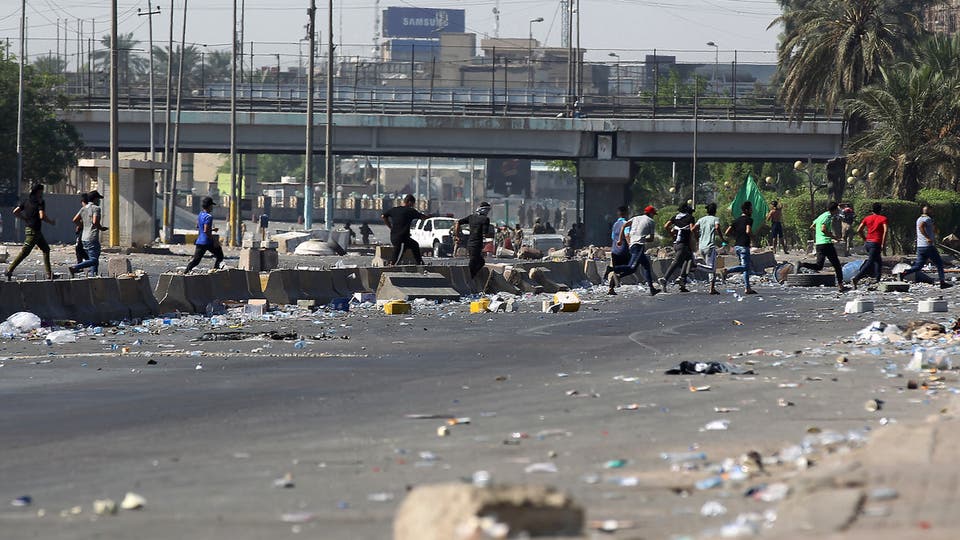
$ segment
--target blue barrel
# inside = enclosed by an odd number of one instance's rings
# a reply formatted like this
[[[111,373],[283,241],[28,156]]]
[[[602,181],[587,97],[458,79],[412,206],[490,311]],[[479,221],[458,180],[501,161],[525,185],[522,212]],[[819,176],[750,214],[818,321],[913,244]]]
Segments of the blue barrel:
[[[855,260],[857,261],[852,261],[845,264],[842,269],[843,277],[844,281],[847,282],[852,281],[853,278],[857,276],[863,266],[867,261],[865,260]]]

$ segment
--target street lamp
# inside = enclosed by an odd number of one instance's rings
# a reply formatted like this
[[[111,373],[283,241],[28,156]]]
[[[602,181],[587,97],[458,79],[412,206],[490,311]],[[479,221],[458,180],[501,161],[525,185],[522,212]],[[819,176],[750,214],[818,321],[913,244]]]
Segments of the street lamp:
[[[706,43],[706,45],[715,48],[715,62],[713,76],[713,83],[716,95],[719,95],[719,88],[717,82],[718,71],[719,51],[719,47],[715,42],[711,41]]]
[[[544,17],[537,17],[529,20],[528,58],[528,90],[533,88],[533,36],[532,27],[534,23],[544,22]]]
[[[616,77],[616,92],[618,96],[621,91],[621,64],[620,55],[611,51],[608,55],[610,57],[615,57],[617,62]]]

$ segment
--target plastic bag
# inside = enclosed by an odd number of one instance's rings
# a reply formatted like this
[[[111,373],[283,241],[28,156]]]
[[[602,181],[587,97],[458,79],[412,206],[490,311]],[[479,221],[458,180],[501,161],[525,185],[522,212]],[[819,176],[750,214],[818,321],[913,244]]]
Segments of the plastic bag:
[[[28,332],[40,328],[41,324],[41,318],[34,314],[29,312],[16,312],[7,319],[15,328],[21,332]]]

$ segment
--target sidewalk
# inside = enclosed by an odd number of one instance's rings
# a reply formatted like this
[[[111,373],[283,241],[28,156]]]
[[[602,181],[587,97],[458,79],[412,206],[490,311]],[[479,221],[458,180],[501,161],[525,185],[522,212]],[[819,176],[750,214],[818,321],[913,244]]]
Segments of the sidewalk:
[[[876,430],[865,447],[845,455],[834,456],[791,481],[792,495],[779,506],[777,523],[766,536],[779,539],[816,537],[849,540],[955,539],[960,538],[960,512],[956,508],[960,486],[960,469],[956,466],[960,441],[960,400],[955,398],[949,407],[921,424],[894,424]]]

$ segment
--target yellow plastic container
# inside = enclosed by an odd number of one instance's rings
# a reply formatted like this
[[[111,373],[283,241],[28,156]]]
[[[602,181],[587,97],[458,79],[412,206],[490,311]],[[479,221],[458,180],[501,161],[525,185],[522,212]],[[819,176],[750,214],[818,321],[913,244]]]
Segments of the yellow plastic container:
[[[578,296],[573,292],[566,291],[564,292],[559,292],[554,295],[554,304],[560,304],[559,312],[577,312],[580,308],[581,302]]]
[[[470,314],[479,313],[483,313],[489,311],[490,300],[486,298],[476,301],[472,301],[470,304]]]
[[[411,305],[407,302],[400,300],[393,300],[385,303],[383,307],[385,314],[390,315],[394,315],[409,314],[411,311]]]

